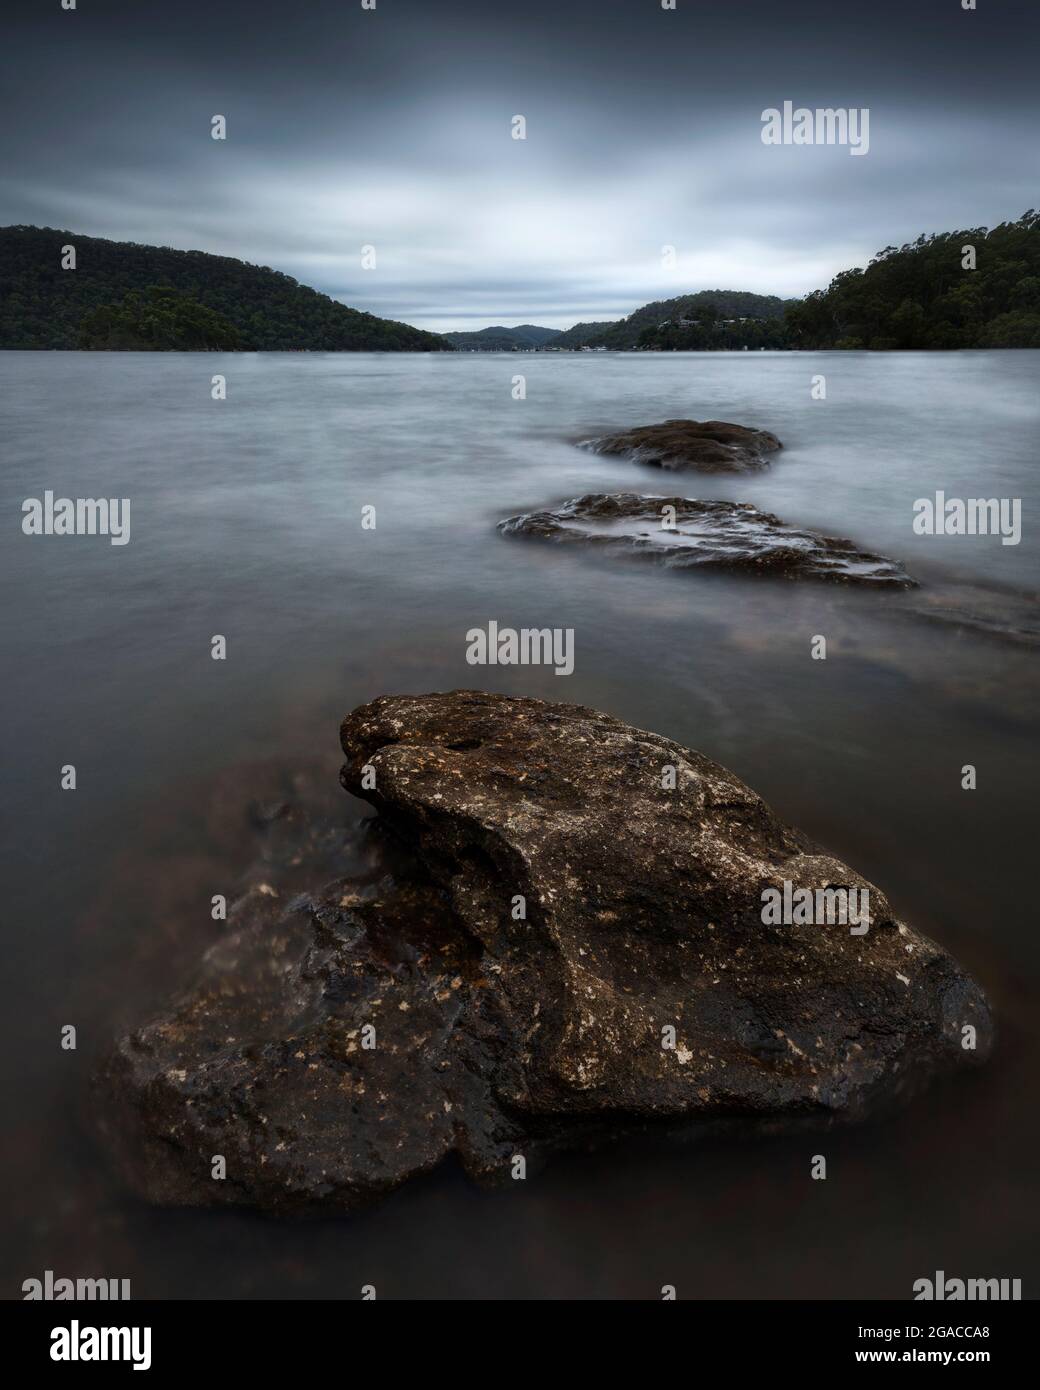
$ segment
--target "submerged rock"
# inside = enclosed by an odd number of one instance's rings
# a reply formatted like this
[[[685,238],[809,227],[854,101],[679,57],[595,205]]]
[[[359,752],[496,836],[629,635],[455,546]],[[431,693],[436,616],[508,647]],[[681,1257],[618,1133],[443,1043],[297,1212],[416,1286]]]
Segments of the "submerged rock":
[[[581,447],[606,455],[628,455],[639,463],[671,470],[693,469],[704,472],[742,472],[762,469],[768,466],[768,455],[783,447],[776,436],[769,432],[726,422],[673,419],[659,424],[634,428],[613,435],[582,441]]]
[[[566,502],[554,509],[522,514],[499,523],[499,529],[506,535],[527,535],[560,541],[579,541],[649,556],[673,568],[713,567],[886,587],[909,588],[916,584],[899,563],[858,548],[854,542],[791,526],[774,515],[761,511],[751,503],[628,494],[590,494]]]
[[[507,1181],[517,1157],[662,1120],[726,1123],[857,1114],[873,1096],[903,1092],[938,1068],[977,1061],[989,1050],[991,1027],[984,995],[940,947],[895,919],[885,897],[851,869],[781,822],[758,796],[724,768],[674,742],[587,708],[466,691],[383,698],[355,710],[343,723],[344,786],[376,805],[384,832],[404,847],[406,868],[380,879],[338,882],[284,904],[269,883],[237,904],[226,936],[207,955],[198,983],[173,1008],[121,1041],[98,1074],[102,1125],[132,1184],[150,1199],[181,1204],[248,1203],[282,1211],[317,1204],[346,1210],[375,1198],[455,1152],[471,1176]],[[869,891],[869,926],[765,924],[762,894],[791,887]],[[217,1154],[227,1161],[224,1180],[211,1177]]]

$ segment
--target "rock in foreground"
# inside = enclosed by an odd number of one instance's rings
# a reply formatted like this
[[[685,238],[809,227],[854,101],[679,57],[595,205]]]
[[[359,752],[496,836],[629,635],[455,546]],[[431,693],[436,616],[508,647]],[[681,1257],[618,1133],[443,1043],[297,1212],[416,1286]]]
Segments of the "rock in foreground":
[[[669,470],[691,469],[709,473],[753,471],[768,467],[769,456],[783,446],[773,433],[727,422],[674,419],[655,425],[635,428],[612,435],[583,441],[581,447],[606,455],[627,455],[640,463]]]
[[[851,869],[786,826],[736,777],[698,753],[587,708],[465,691],[414,697],[384,697],[354,711],[343,723],[344,786],[376,805],[386,834],[406,847],[409,869],[378,881],[338,883],[283,904],[270,884],[241,901],[192,990],[166,1013],[121,1041],[99,1073],[102,1124],[133,1185],[153,1201],[197,1204],[246,1203],[284,1211],[318,1204],[347,1210],[377,1197],[455,1153],[476,1178],[508,1181],[514,1158],[657,1120],[713,1121],[855,1113],[873,1096],[907,1090],[936,1068],[978,1060],[989,1050],[991,1024],[983,994],[940,947],[894,919],[885,898]],[[870,888],[870,929],[855,935],[848,925],[764,925],[761,894],[786,883],[805,888]],[[226,1179],[211,1178],[214,1155],[226,1158]],[[962,1046],[968,1025],[978,1033],[975,1052]]]
[[[774,515],[763,512],[750,503],[627,494],[590,494],[571,500],[554,509],[520,515],[501,522],[498,527],[506,535],[525,535],[560,541],[578,541],[643,555],[675,568],[718,568],[883,587],[910,588],[916,584],[899,563],[858,548],[854,542],[791,526]]]

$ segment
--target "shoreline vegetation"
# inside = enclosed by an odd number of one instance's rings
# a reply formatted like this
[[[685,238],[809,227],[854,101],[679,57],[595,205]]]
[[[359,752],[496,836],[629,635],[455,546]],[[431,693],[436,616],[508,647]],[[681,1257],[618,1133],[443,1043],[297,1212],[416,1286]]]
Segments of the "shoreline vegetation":
[[[914,243],[883,248],[866,267],[840,272],[827,287],[794,300],[733,290],[707,290],[645,305],[620,321],[580,323],[565,331],[529,325],[437,334],[355,310],[272,269],[221,256],[82,236],[66,231],[28,226],[0,227],[0,350],[242,351],[491,351],[538,352],[593,351],[912,350],[1040,348],[1040,212],[1031,209],[1015,222],[919,237]]]

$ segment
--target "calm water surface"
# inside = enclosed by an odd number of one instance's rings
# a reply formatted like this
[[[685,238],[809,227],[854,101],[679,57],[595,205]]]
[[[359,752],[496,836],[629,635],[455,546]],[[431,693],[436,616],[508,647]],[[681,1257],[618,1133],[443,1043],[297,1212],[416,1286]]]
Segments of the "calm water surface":
[[[1040,961],[1035,902],[1038,653],[1030,648],[908,614],[906,598],[765,579],[684,573],[498,537],[496,520],[590,490],[633,490],[740,499],[901,559],[932,593],[956,585],[997,607],[1039,587],[1037,449],[1040,438],[1040,353],[842,354],[371,356],[1,353],[4,642],[6,1044],[1,1053],[10,1137],[3,1176],[17,1213],[0,1292],[12,1298],[31,1274],[130,1277],[135,1297],[347,1297],[374,1282],[381,1297],[656,1297],[667,1282],[683,1297],[910,1297],[913,1280],[935,1272],[1023,1278],[1026,1298],[1039,1292],[1036,1077],[1040,1054],[1036,1004]],[[694,746],[734,769],[791,820],[885,887],[898,911],[954,951],[991,993],[1002,1032],[989,1067],[938,1085],[909,1108],[827,1136],[714,1141],[693,1148],[646,1142],[561,1159],[521,1187],[487,1196],[448,1167],[361,1217],[281,1224],[244,1213],[153,1211],[124,1194],[89,1137],[87,1076],[98,1048],[187,976],[210,932],[209,895],[235,885],[254,852],[247,834],[228,834],[254,784],[306,765],[335,800],[339,718],[373,695],[468,685],[590,704]],[[574,441],[609,429],[679,416],[726,419],[774,430],[786,445],[768,473],[741,477],[672,476],[576,450]],[[575,673],[466,666],[464,632],[495,618],[501,625],[573,627]],[[56,495],[130,497],[130,543],[21,535],[21,502],[50,488]],[[940,489],[950,496],[1022,498],[1023,542],[912,535],[913,500]],[[828,1155],[828,1181],[809,1180],[812,1153]],[[59,1050],[60,1027],[78,1025],[78,1051]],[[76,764],[78,790],[60,791],[59,768]],[[813,635],[828,636],[827,662],[809,660]],[[978,766],[978,791],[960,790],[963,764]],[[228,637],[228,661],[209,659],[214,633]],[[228,400],[210,399],[212,374],[227,375]],[[827,375],[827,402],[809,398],[815,373]],[[361,531],[363,505],[377,507],[377,530]],[[527,400],[512,400],[514,374],[527,376]],[[363,809],[342,797],[345,823]]]

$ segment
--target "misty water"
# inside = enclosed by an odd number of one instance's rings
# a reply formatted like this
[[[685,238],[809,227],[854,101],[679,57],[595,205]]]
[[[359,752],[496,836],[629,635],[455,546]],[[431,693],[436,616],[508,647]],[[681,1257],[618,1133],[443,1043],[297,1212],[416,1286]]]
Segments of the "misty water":
[[[910,1297],[914,1279],[933,1275],[1022,1277],[1028,1298],[1037,1281],[1037,1115],[1030,1093],[1040,1060],[1035,1001],[1040,969],[1036,908],[1037,647],[914,611],[930,594],[999,628],[1001,613],[1027,611],[1040,580],[1037,545],[1040,352],[929,354],[260,355],[3,353],[4,789],[6,1186],[21,1222],[3,1269],[6,1297],[49,1267],[59,1275],[130,1278],[134,1297],[345,1297],[373,1283],[382,1297],[657,1297],[668,1282],[684,1297]],[[562,1157],[528,1181],[489,1195],[448,1165],[361,1216],[280,1223],[244,1212],[155,1211],[126,1194],[91,1136],[89,1074],[97,1051],[186,980],[211,934],[210,895],[234,890],[255,852],[247,834],[220,838],[213,825],[243,824],[250,791],[306,765],[350,826],[368,812],[337,789],[339,719],[375,695],[462,686],[589,704],[692,746],[735,770],[781,813],[884,888],[899,914],[947,946],[984,985],[996,1010],[999,1046],[987,1067],[940,1081],[909,1105],[827,1133],[672,1143],[664,1136]],[[740,500],[902,561],[923,587],[909,596],[765,577],[688,572],[497,534],[496,521],[591,491],[637,491]],[[673,417],[718,418],[772,430],[785,444],[767,472],[741,476],[669,474],[575,448],[588,436]],[[465,633],[494,619],[501,625],[574,628],[575,670],[467,666]],[[130,540],[22,535],[22,502],[49,489],[57,496],[129,497]],[[913,534],[913,501],[935,494],[1022,499],[1022,541]],[[828,1156],[828,1181],[809,1179],[814,1153]],[[59,1049],[64,1023],[78,1025],[77,1051]],[[227,636],[227,661],[210,659],[212,635]],[[961,790],[961,767],[978,767],[978,790]],[[60,768],[76,765],[77,790],[61,791]],[[827,661],[810,659],[813,636],[827,636]],[[810,377],[823,373],[828,399],[811,399]],[[215,373],[227,376],[227,400],[210,398]],[[376,507],[376,530],[361,529],[364,505]],[[526,400],[513,399],[514,375],[526,376]]]

